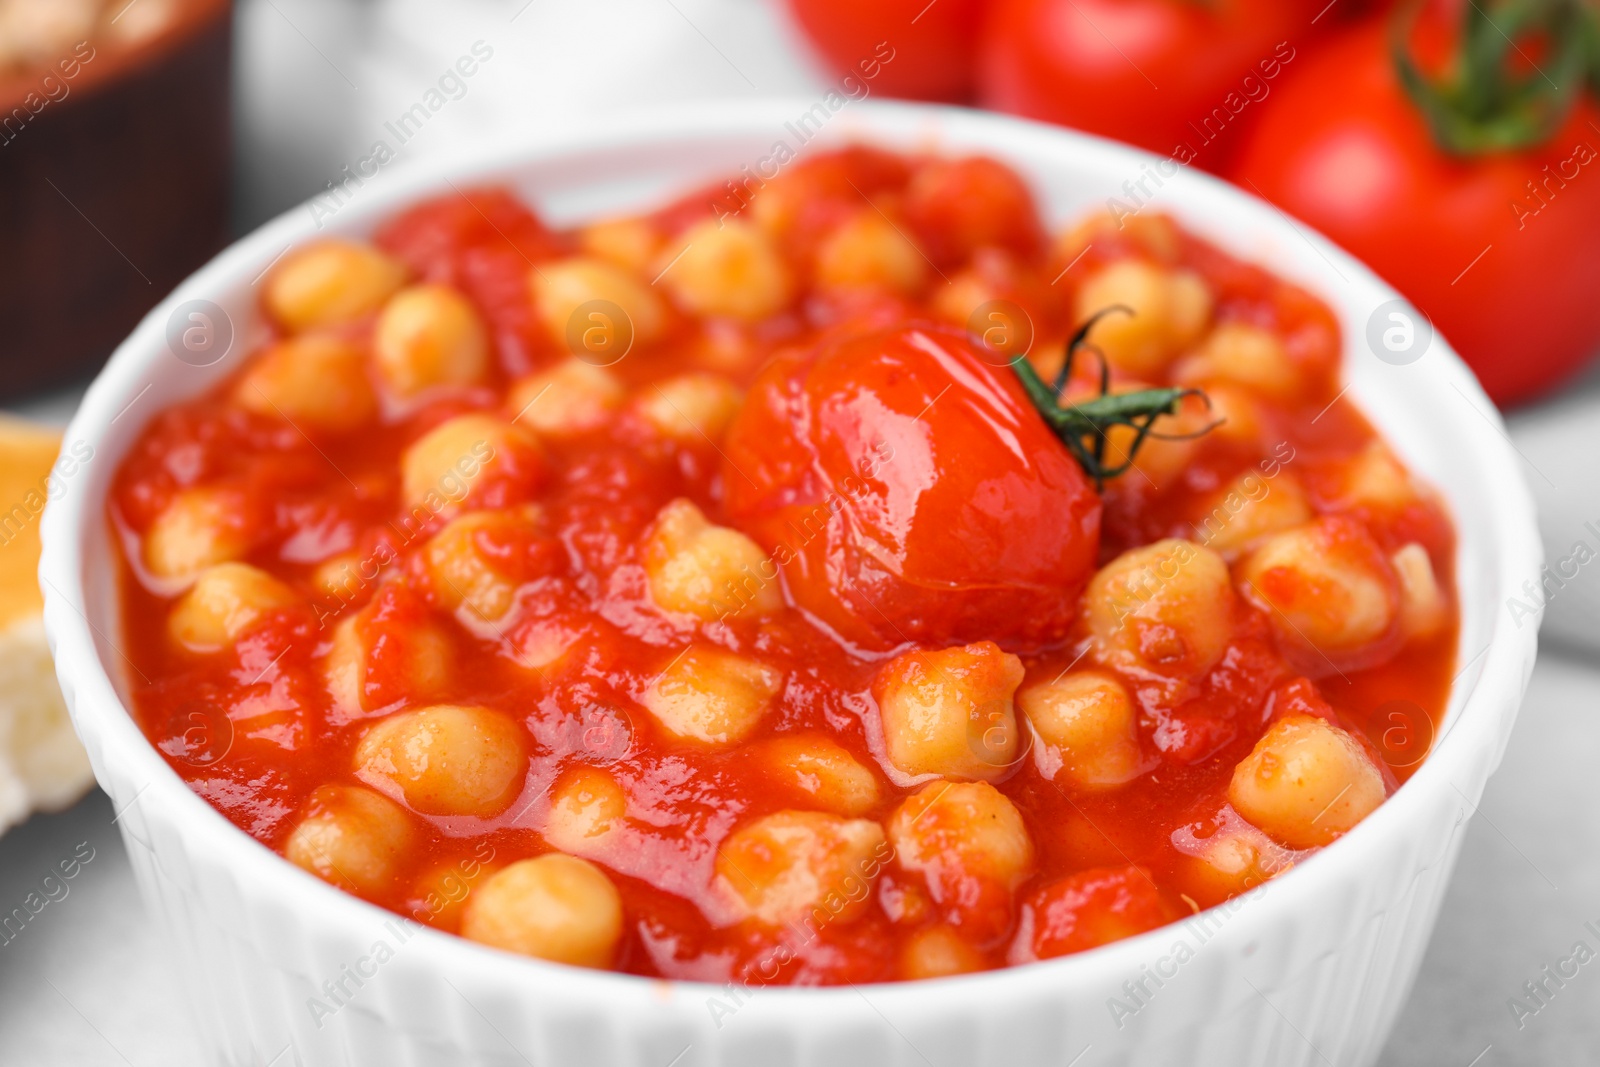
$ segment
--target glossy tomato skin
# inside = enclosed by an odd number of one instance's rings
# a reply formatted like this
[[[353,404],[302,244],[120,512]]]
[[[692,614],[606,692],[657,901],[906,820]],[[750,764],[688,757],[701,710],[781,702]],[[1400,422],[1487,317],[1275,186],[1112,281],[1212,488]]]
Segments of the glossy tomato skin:
[[[1303,0],[1218,0],[1209,4],[1183,0],[998,0],[985,24],[978,60],[979,100],[984,106],[1117,139],[1214,170],[1240,140],[1241,129],[1260,117],[1282,71],[1295,62],[1314,13]]]
[[[930,4],[925,0],[789,0],[790,12],[834,72],[854,78],[869,91],[895,96],[950,102],[967,100],[971,92],[975,42],[986,3],[982,0],[943,0]]]
[[[1305,61],[1243,147],[1230,176],[1315,227],[1371,266],[1417,306],[1474,370],[1492,399],[1504,406],[1532,398],[1568,376],[1600,348],[1600,304],[1593,295],[1600,269],[1600,109],[1587,97],[1580,99],[1564,126],[1548,143],[1534,150],[1458,158],[1441,150],[1395,75],[1381,22],[1351,30]]]
[[[853,336],[776,358],[756,382],[724,445],[726,506],[731,519],[772,553],[793,601],[849,641],[867,649],[887,649],[910,641],[946,645],[988,638],[1015,649],[1057,643],[1071,626],[1079,593],[1096,564],[1101,504],[1085,475],[1031,407],[1008,368],[985,363],[962,332],[929,324]]]

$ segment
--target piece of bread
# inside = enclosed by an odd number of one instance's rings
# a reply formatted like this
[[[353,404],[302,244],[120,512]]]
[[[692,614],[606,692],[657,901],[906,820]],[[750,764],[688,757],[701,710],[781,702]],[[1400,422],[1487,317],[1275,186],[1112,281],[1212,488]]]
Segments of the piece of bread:
[[[77,801],[93,783],[91,769],[71,725],[56,680],[41,618],[43,603],[37,577],[40,549],[39,521],[53,485],[78,470],[86,456],[62,456],[60,433],[16,419],[0,417],[0,833],[24,819],[34,810],[59,810]]]

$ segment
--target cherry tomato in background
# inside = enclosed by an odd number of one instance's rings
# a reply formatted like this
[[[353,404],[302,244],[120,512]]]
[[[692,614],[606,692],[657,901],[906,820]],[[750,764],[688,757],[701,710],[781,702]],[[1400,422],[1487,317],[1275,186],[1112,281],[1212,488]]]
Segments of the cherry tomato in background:
[[[1569,376],[1600,348],[1600,301],[1594,298],[1600,271],[1600,108],[1581,91],[1569,100],[1570,111],[1541,142],[1509,149],[1494,146],[1511,136],[1506,118],[1493,116],[1456,134],[1488,142],[1475,150],[1463,143],[1448,151],[1400,76],[1390,45],[1389,22],[1380,19],[1351,29],[1300,61],[1244,144],[1228,176],[1325,233],[1381,274],[1411,300],[1474,369],[1490,396],[1502,406],[1530,399]],[[1540,64],[1557,81],[1579,81],[1556,70],[1561,57],[1547,49]],[[1426,36],[1422,50],[1438,58],[1437,36]]]
[[[1320,4],[1300,0],[996,0],[986,21],[978,56],[979,101],[985,106],[1121,140],[1215,170],[1238,145],[1244,127],[1256,121],[1284,71],[1299,63],[1303,44],[1319,27],[1313,24]]]
[[[819,349],[777,357],[758,378],[726,439],[724,483],[729,517],[775,556],[791,598],[845,638],[866,648],[884,649],[912,640],[937,645],[989,638],[1013,648],[1046,645],[1064,636],[1076,615],[1078,595],[1097,563],[1101,502],[1088,478],[1039,416],[1002,359],[986,359],[961,331],[930,325],[847,337]]]
[[[823,59],[837,74],[854,77],[871,93],[958,103],[971,97],[974,47],[987,0],[789,0],[789,9]]]

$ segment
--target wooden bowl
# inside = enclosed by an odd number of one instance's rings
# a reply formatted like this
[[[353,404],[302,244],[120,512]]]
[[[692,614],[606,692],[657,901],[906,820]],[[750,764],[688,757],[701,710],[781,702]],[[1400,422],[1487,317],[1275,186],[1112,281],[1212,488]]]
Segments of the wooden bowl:
[[[112,0],[89,39],[65,47],[53,61],[37,57],[29,67],[0,69],[0,335],[0,400],[86,378],[101,366],[119,340],[179,282],[227,241],[231,152],[231,3],[227,0],[139,0],[146,31],[130,42],[108,20],[133,19],[138,8]]]

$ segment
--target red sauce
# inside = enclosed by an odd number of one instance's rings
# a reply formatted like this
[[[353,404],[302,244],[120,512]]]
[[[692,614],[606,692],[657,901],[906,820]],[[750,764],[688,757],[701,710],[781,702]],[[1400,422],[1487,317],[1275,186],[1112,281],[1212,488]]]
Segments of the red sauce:
[[[1206,907],[1243,888],[1197,874],[1194,852],[1241,819],[1225,804],[1231,776],[1272,722],[1297,712],[1337,723],[1357,737],[1392,791],[1426,752],[1452,682],[1456,641],[1452,529],[1440,503],[1422,488],[1397,502],[1352,500],[1351,480],[1375,433],[1338,384],[1339,325],[1317,298],[1154,219],[1091,224],[1050,247],[1022,184],[998,165],[902,158],[857,148],[800,164],[746,205],[723,188],[642,218],[644,234],[669,259],[683,230],[717,214],[759,220],[797,280],[790,300],[750,322],[669,307],[661,334],[609,368],[628,394],[595,430],[543,439],[533,459],[472,489],[478,508],[541,507],[538,532],[480,530],[475,545],[518,588],[519,606],[492,626],[463,625],[428,578],[422,549],[451,516],[410,513],[402,502],[400,455],[426,431],[463,412],[504,410],[512,381],[567,357],[536,311],[528,275],[578,251],[586,235],[553,231],[505,191],[450,194],[391,220],[377,238],[415,277],[457,286],[485,321],[493,360],[480,382],[385,408],[354,433],[319,432],[240,405],[238,377],[155,418],[120,468],[109,513],[125,547],[123,646],[133,669],[134,709],[147,735],[194,791],[267,846],[281,851],[319,785],[358,784],[351,765],[360,736],[381,716],[440,700],[501,710],[527,729],[528,772],[509,807],[489,817],[411,813],[417,837],[370,899],[420,922],[456,931],[463,897],[508,863],[552,851],[542,835],[558,775],[585,762],[611,773],[627,795],[628,817],[596,860],[620,891],[624,922],[615,968],[668,978],[822,984],[887,980],[920,972],[904,963],[914,936],[941,923],[955,930],[966,970],[1085,949]],[[1420,638],[1391,628],[1357,654],[1328,656],[1285,642],[1271,611],[1240,595],[1217,665],[1188,685],[1118,671],[1137,709],[1141,773],[1117,789],[1083,790],[1048,778],[1030,750],[995,785],[1021,815],[1036,854],[1030,873],[1009,892],[961,872],[910,870],[882,851],[868,897],[838,921],[772,927],[730,920],[713,890],[717,849],[733,830],[778,810],[826,808],[775,771],[763,745],[807,732],[829,736],[876,777],[880,797],[864,817],[884,823],[918,787],[894,785],[882,745],[873,683],[890,657],[909,648],[897,625],[850,635],[795,607],[699,622],[654,606],[640,548],[661,508],[683,496],[715,523],[736,526],[727,502],[752,495],[741,466],[795,455],[781,420],[740,444],[666,435],[637,406],[663,378],[707,368],[746,389],[775,352],[782,361],[908,323],[966,319],[955,290],[1011,300],[1032,318],[1035,362],[1052,373],[1086,278],[1128,256],[1201,277],[1214,297],[1209,321],[1253,323],[1278,335],[1296,375],[1292,388],[1252,392],[1252,417],[1186,442],[1152,441],[1143,466],[1108,482],[1087,560],[1054,551],[1059,522],[1001,494],[986,512],[1011,529],[1024,572],[1100,564],[1163,537],[1191,537],[1221,488],[1248,471],[1270,492],[1292,478],[1316,514],[1349,517],[1386,559],[1411,543],[1427,551],[1449,618]],[[198,486],[219,489],[238,558],[273,575],[295,592],[218,651],[198,655],[173,641],[167,621],[185,583],[153,579],[142,565],[149,530],[180,492]],[[780,672],[781,691],[748,739],[719,747],[671,736],[642,704],[645,692],[696,636]],[[989,636],[1024,659],[1028,686],[1096,661],[1078,611],[1079,580],[1053,626],[1012,625],[1051,616],[1060,598],[927,596],[890,610],[930,649]],[[933,257],[909,292],[815,283],[823,238],[869,205]],[[326,667],[337,623],[356,614],[370,650],[357,711],[331,696]],[[965,497],[985,492],[985,471],[954,443],[962,414],[935,406],[931,470]],[[443,686],[423,694],[414,680],[426,626],[444,634],[451,660]],[[353,578],[332,596],[316,575],[331,558],[354,559]],[[917,550],[935,571],[960,546],[931,532]],[[330,329],[368,347],[372,314]],[[896,460],[868,453],[861,475],[871,487]],[[529,650],[554,643],[566,654],[532,669]],[[1094,360],[1083,358],[1074,383],[1092,389]],[[963,500],[947,500],[941,522],[958,523]],[[1282,848],[1275,871],[1307,854]],[[905,440],[878,444],[908,462]],[[792,606],[796,573],[781,566]],[[1008,568],[1005,544],[985,550]]]

